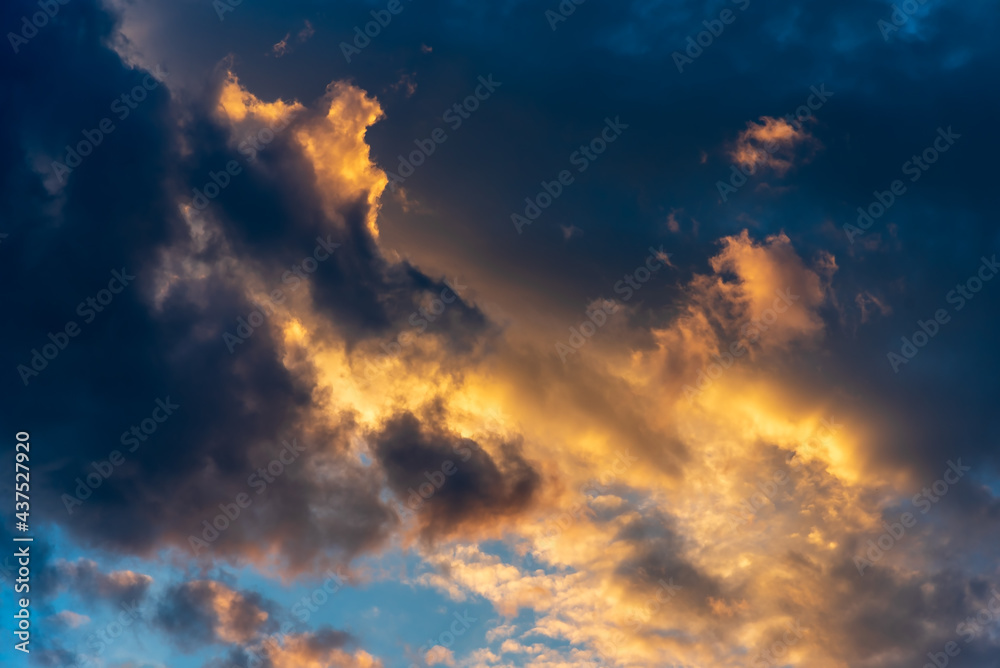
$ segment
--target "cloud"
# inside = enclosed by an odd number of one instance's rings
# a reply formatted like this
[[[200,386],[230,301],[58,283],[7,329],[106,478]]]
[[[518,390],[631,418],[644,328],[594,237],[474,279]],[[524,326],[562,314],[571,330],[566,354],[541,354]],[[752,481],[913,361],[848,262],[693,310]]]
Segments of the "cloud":
[[[54,625],[72,629],[78,628],[87,624],[91,621],[90,617],[67,610],[63,610],[47,619]]]
[[[288,53],[288,40],[290,37],[290,33],[286,33],[285,37],[280,40],[272,46],[272,52],[276,57],[280,57]]]
[[[351,444],[360,429],[356,404],[334,405],[317,388],[319,353],[299,354],[291,332],[323,332],[326,345],[345,348],[412,327],[406,320],[444,285],[412,267],[383,259],[376,244],[374,219],[385,176],[370,162],[364,132],[382,114],[377,102],[357,87],[336,82],[314,110],[296,101],[265,101],[246,89],[230,69],[213,71],[210,85],[197,86],[179,76],[162,85],[115,130],[123,141],[108,142],[71,176],[58,199],[74,213],[58,237],[25,228],[18,243],[37,243],[56,269],[49,288],[10,296],[10,308],[74,318],[64,307],[67,286],[79,286],[81,299],[112,266],[136,273],[136,282],[91,329],[93,336],[75,341],[79,355],[65,355],[40,383],[39,392],[55,400],[77,394],[90,360],[112,355],[130,370],[129,390],[123,398],[117,380],[89,389],[94,408],[76,422],[77,440],[56,456],[49,513],[78,540],[126,553],[148,555],[168,545],[199,558],[276,564],[292,573],[335,561],[342,562],[386,544],[398,520],[381,499],[381,471],[361,465]],[[61,498],[77,489],[76,480],[91,462],[107,460],[125,429],[148,414],[153,400],[164,395],[181,406],[169,420],[70,515]],[[92,58],[101,85],[79,91],[79,104],[107,114],[107,102],[143,79],[101,46],[85,54],[54,53],[52,60],[31,61],[38,74],[65,77],[52,63]],[[203,538],[204,526],[240,494],[251,494],[255,504],[205,551],[191,554],[191,537]],[[248,481],[256,469],[269,465],[289,438],[308,445],[307,451],[258,497]],[[269,319],[230,354],[223,338],[278,289],[285,305],[275,305]],[[451,306],[446,321],[460,325],[427,340],[472,341],[483,327],[483,318],[461,301]],[[308,281],[286,279],[317,244],[317,238],[342,245]],[[242,166],[208,207],[196,208],[192,194],[231,160]],[[85,270],[67,258],[68,243],[81,242],[99,228],[114,238],[88,257]],[[67,115],[64,130],[33,135],[37,144],[58,151],[78,129],[76,115]],[[31,351],[38,321],[29,317],[12,337],[15,351]],[[18,260],[0,272],[34,272],[37,256],[12,250]],[[250,157],[241,150],[248,135],[266,143]],[[29,421],[37,402],[22,391],[19,400]],[[105,328],[120,326],[127,345],[112,343]],[[128,170],[140,156],[160,169]],[[131,220],[146,220],[144,234],[129,232]],[[95,40],[111,26],[97,22]]]
[[[123,603],[129,603],[144,600],[153,581],[151,576],[127,570],[113,571],[108,573],[102,572],[96,562],[86,559],[80,559],[76,562],[58,561],[51,566],[60,587],[66,587],[82,598],[88,600],[103,600],[117,606]]]
[[[426,651],[424,658],[425,663],[429,666],[439,665],[456,666],[453,651],[443,646],[437,645]]]
[[[980,610],[993,578],[982,567],[997,552],[992,415],[991,332],[970,308],[947,334],[963,344],[921,353],[930,362],[901,385],[876,364],[902,324],[928,318],[919,295],[947,293],[970,238],[988,249],[994,237],[976,222],[988,208],[989,132],[956,168],[897,205],[899,248],[843,257],[813,222],[870,193],[916,145],[908,127],[994,102],[972,83],[989,80],[988,24],[967,7],[951,7],[921,53],[884,50],[861,1],[831,6],[805,20],[794,5],[746,17],[745,27],[717,41],[700,77],[680,79],[669,95],[700,104],[676,105],[645,83],[704,16],[610,4],[577,13],[565,46],[609,53],[617,67],[599,69],[575,58],[588,90],[626,90],[621,111],[658,109],[661,129],[615,154],[627,171],[602,162],[599,186],[560,199],[563,217],[529,246],[515,246],[491,228],[499,201],[521,202],[523,183],[504,189],[530,156],[565,156],[568,134],[607,113],[608,95],[565,103],[565,59],[547,57],[543,40],[523,40],[521,90],[510,90],[498,122],[484,111],[433,158],[440,178],[408,182],[415,205],[401,217],[383,197],[385,164],[427,130],[428,116],[397,104],[411,90],[408,61],[386,78],[359,59],[353,71],[319,60],[331,85],[317,101],[314,77],[246,66],[264,30],[233,37],[214,22],[192,22],[184,3],[128,2],[121,21],[83,0],[60,9],[72,31],[48,28],[2,76],[13,97],[0,111],[0,144],[9,160],[0,185],[11,207],[0,280],[29,288],[4,293],[4,310],[18,314],[5,331],[5,369],[16,368],[123,262],[141,277],[26,389],[9,373],[8,410],[48,444],[36,511],[81,546],[205,568],[223,560],[277,577],[293,577],[396,547],[397,531],[417,530],[415,585],[437,588],[456,601],[480,597],[526,632],[505,646],[539,665],[584,665],[610,655],[627,665],[745,665],[800,621],[805,632],[785,659],[795,665],[901,668],[942,647],[962,619]],[[830,160],[797,172],[820,148],[811,130],[766,116],[739,134],[730,158],[796,180],[779,209],[742,215],[705,206],[698,149],[765,102],[800,94],[790,82],[829,64],[856,94],[848,109],[831,105]],[[672,202],[699,216],[693,235],[720,245],[694,244],[668,216],[679,277],[649,285],[595,336],[573,366],[552,359],[551,342],[580,320],[583,306],[612,292],[617,267],[629,268]],[[170,589],[164,611],[192,610],[204,633],[164,616],[164,626],[216,643],[256,647],[275,618],[265,601],[199,580]],[[968,451],[983,477],[955,489],[908,538],[861,578],[851,562],[929,479],[923,473]],[[169,75],[56,191],[44,188],[45,172],[125,92],[163,61]],[[118,436],[168,392],[182,408],[70,516],[59,499],[121,443]],[[430,57],[509,40],[520,14],[491,9],[453,15],[454,34],[425,23]],[[378,665],[335,631],[314,632],[265,649],[275,665]],[[77,563],[65,570],[73,587],[112,599],[144,588],[142,580]],[[881,81],[911,79],[914,71],[949,89],[945,107],[921,110],[911,96],[880,93]],[[254,504],[196,559],[187,542],[241,493]],[[407,524],[395,515],[391,496],[402,502],[456,454],[456,469]],[[308,449],[258,496],[247,480],[294,437]],[[458,268],[475,287],[421,330],[414,324]],[[422,75],[420,106],[435,112],[462,98],[466,82]],[[231,355],[221,340],[278,288],[285,298]],[[283,277],[329,235],[342,247],[294,289]],[[207,207],[196,209],[191,197],[232,159],[243,169]],[[767,67],[736,77],[717,65],[744,59],[750,43],[757,62],[792,62],[786,79]],[[265,27],[294,25],[275,8],[243,3],[239,20]],[[389,31],[369,48],[404,59],[415,50],[412,34]],[[614,227],[570,234],[577,252],[567,257],[560,223],[614,219]],[[521,107],[531,113],[522,138],[500,145],[494,139]],[[963,660],[987,664],[996,643],[978,636]],[[980,46],[971,66],[962,66],[948,33]],[[845,337],[841,304],[861,311],[864,332]],[[505,328],[491,326],[476,304],[503,301]],[[927,242],[963,241],[914,268]],[[317,29],[354,24],[333,5]],[[467,660],[502,664],[497,654],[479,650]],[[939,230],[941,219],[955,220],[968,235]],[[71,657],[53,647],[49,663],[68,666]],[[414,335],[408,346],[389,354],[400,333]],[[6,24],[18,25],[17,4],[3,10]],[[683,588],[672,598],[660,585],[672,579]],[[832,434],[821,428],[831,415],[843,426]],[[985,291],[973,307],[996,306]],[[733,217],[753,227],[734,234]],[[618,67],[638,74],[622,84]]]
[[[500,440],[488,452],[482,444],[450,432],[446,425],[446,417],[441,411],[432,411],[422,422],[409,411],[392,417],[378,433],[372,435],[373,452],[386,473],[389,485],[410,511],[415,513],[423,537],[427,539],[450,536],[463,528],[473,531],[492,526],[502,519],[512,517],[526,510],[534,499],[541,481],[540,476],[522,456],[520,446],[516,441]]]
[[[776,300],[786,295],[788,310],[778,314],[768,337],[760,337],[765,344],[780,347],[793,340],[809,339],[821,334],[824,325],[817,311],[828,299],[828,289],[837,265],[832,255],[822,252],[813,267],[807,267],[793,248],[788,237],[783,234],[771,235],[761,244],[751,239],[746,229],[740,235],[722,238],[722,251],[710,260],[711,267],[717,273],[717,278],[698,282],[695,288],[703,293],[695,297],[705,306],[723,299],[731,318],[730,325],[761,317],[764,312],[775,307]],[[736,281],[731,283],[723,278],[727,274],[736,276]],[[718,310],[713,315],[724,317]]]
[[[321,193],[327,205],[329,215],[336,219],[343,207],[354,205],[359,198],[368,204],[366,219],[367,228],[373,237],[378,238],[377,219],[381,194],[388,182],[388,177],[369,160],[369,148],[365,141],[365,133],[368,127],[383,117],[383,112],[377,101],[355,86],[344,82],[333,82],[328,88],[324,102],[329,106],[325,116],[319,116],[296,134],[314,170],[317,190]]]
[[[269,628],[270,605],[256,593],[235,591],[223,583],[212,580],[194,580],[172,587],[158,604],[155,620],[156,624],[165,630],[181,648],[192,650],[209,643],[247,644]]]
[[[503,639],[512,636],[517,630],[515,626],[510,624],[503,624],[487,631],[486,636],[487,642],[492,642],[498,639]]]
[[[742,169],[753,173],[759,168],[766,168],[772,170],[780,177],[785,176],[791,169],[811,160],[816,151],[820,147],[819,143],[801,123],[792,124],[789,120],[763,116],[759,123],[751,121],[747,123],[747,129],[741,132],[734,146],[729,152],[731,160]]]
[[[281,57],[291,52],[292,48],[289,42],[291,38],[291,32],[287,32],[283,38],[273,45],[271,52],[275,57]],[[303,26],[296,35],[295,42],[300,43],[304,43],[316,33],[310,21],[306,20]]]
[[[310,38],[315,34],[315,30],[312,24],[309,20],[305,20],[303,26],[298,33],[296,37],[297,41],[301,43],[306,41]]]
[[[383,663],[364,650],[349,651],[344,645],[350,640],[348,635],[329,629],[322,629],[312,633],[290,634],[282,636],[280,642],[267,641],[247,647],[245,651],[235,654],[239,666],[262,666],[262,668],[383,668]],[[254,661],[250,657],[259,657],[262,661]]]

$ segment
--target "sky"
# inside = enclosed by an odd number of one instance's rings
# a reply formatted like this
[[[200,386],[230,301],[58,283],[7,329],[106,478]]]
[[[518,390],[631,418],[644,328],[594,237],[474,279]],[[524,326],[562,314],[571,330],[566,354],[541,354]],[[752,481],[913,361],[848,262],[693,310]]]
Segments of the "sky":
[[[10,0],[1,7],[0,152],[0,357],[1,498],[8,499],[0,526],[0,665],[111,668],[791,668],[1000,668],[1000,420],[997,416],[1000,228],[995,218],[1000,13],[986,0],[731,1],[465,0]],[[16,636],[20,609],[28,609],[30,635]],[[28,546],[28,577],[14,555]]]

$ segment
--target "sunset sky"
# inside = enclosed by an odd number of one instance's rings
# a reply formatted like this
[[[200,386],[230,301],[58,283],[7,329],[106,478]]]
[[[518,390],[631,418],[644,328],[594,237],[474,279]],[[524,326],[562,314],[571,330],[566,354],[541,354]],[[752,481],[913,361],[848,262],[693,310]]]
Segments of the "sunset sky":
[[[708,1],[470,0],[7,0],[0,9],[5,42],[0,73],[0,268],[2,331],[0,534],[0,665],[105,668],[922,668],[1000,668],[1000,390],[997,188],[1000,11],[987,0]],[[31,654],[15,650],[15,545],[14,536],[31,535]],[[16,434],[30,434],[30,532],[14,529]]]

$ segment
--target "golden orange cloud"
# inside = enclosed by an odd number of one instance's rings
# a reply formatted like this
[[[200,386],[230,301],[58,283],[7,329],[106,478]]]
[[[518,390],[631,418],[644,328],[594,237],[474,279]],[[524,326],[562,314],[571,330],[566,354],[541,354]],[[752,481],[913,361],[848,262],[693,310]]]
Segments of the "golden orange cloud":
[[[282,637],[281,643],[268,643],[264,645],[263,652],[274,668],[382,668],[382,662],[363,650],[357,650],[352,653],[339,648],[329,648],[316,641],[316,637],[310,634],[293,634]]]
[[[476,594],[490,602],[508,625],[524,610],[533,611],[532,623],[492,634],[489,647],[475,653],[475,665],[508,666],[512,654],[528,666],[580,665],[604,659],[632,666],[692,665],[741,666],[795,630],[782,662],[825,668],[845,665],[847,625],[830,624],[835,599],[825,592],[847,589],[840,572],[857,537],[880,526],[876,489],[899,489],[905,478],[873,467],[865,454],[877,433],[834,392],[803,382],[791,358],[820,351],[838,263],[826,252],[804,260],[784,233],[757,240],[745,231],[722,239],[706,270],[679,287],[671,318],[645,332],[629,331],[626,318],[613,319],[574,364],[563,364],[551,352],[552,340],[525,329],[512,336],[497,328],[476,336],[465,353],[456,355],[445,330],[418,332],[397,354],[385,355],[377,340],[351,341],[313,302],[309,284],[267,318],[281,362],[295,376],[309,380],[314,407],[304,434],[347,423],[354,433],[339,462],[379,461],[368,435],[379,433],[401,413],[436,417],[445,433],[477,442],[493,462],[504,461],[503,445],[515,442],[542,482],[529,507],[483,515],[430,544],[416,540],[426,523],[401,518],[401,546],[419,553],[430,570],[411,577],[412,584],[439,589],[458,602]],[[293,112],[303,115],[289,128],[296,145],[315,173],[315,188],[335,219],[344,205],[360,204],[373,239],[386,176],[372,163],[364,132],[383,114],[377,100],[348,83],[330,85],[324,114],[310,117],[293,102],[270,108],[232,81],[224,87],[220,107],[233,125]],[[791,149],[807,141],[807,134],[772,118],[743,132],[733,159],[784,171],[793,164],[780,152],[760,154],[761,141]],[[301,639],[290,641],[271,657],[277,667],[379,664],[363,652],[319,654]],[[273,280],[266,271],[232,256],[226,271],[252,298],[266,296]],[[186,258],[171,259],[169,284],[205,280],[215,269]],[[503,539],[530,564],[483,552],[476,543],[486,537]],[[250,556],[259,566],[275,558],[279,548],[262,547]],[[220,235],[209,217],[192,226],[193,234]],[[545,637],[570,644],[559,651],[539,644]],[[397,260],[385,252],[387,271],[398,268]],[[323,469],[333,486],[337,471]]]
[[[800,162],[809,161],[811,154],[807,153],[796,160],[796,151],[802,146],[813,152],[819,144],[803,126],[793,126],[788,120],[764,116],[758,122],[747,122],[747,128],[741,132],[734,146],[730,151],[730,156],[734,163],[751,173],[760,167],[771,169],[779,176],[783,176]]]

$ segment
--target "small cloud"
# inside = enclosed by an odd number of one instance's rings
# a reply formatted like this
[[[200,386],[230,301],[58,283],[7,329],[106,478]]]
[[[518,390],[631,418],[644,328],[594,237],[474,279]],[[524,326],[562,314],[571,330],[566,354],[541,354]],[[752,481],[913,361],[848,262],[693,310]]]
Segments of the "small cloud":
[[[676,214],[676,210],[670,212],[668,216],[667,223],[668,230],[673,233],[678,233],[680,230],[680,225],[677,219]]]
[[[891,314],[892,308],[882,300],[869,292],[865,291],[855,296],[855,302],[861,311],[861,323],[868,322],[869,317],[877,311],[882,317]]]
[[[280,57],[284,55],[288,52],[288,40],[290,37],[290,33],[286,33],[285,37],[277,43],[273,45],[272,52],[276,57]]]
[[[431,53],[433,50],[433,48],[425,44],[421,44],[420,48],[422,53]]]
[[[182,647],[187,648],[215,642],[233,644],[247,643],[269,628],[270,615],[266,609],[268,605],[261,596],[253,592],[242,592],[232,589],[224,583],[212,580],[187,581],[169,589],[159,604],[155,619],[156,624],[163,629]]]
[[[424,205],[418,200],[413,197],[404,187],[398,187],[395,194],[400,206],[405,213],[413,213],[426,214],[433,213],[432,209]]]
[[[486,640],[488,643],[500,639],[505,639],[510,637],[516,632],[516,626],[509,624],[505,624],[489,630],[486,634]]]
[[[285,36],[280,41],[273,45],[271,53],[276,57],[282,57],[291,51],[289,44],[291,37],[291,32],[287,32]],[[298,43],[303,43],[309,39],[316,32],[309,20],[306,20],[302,29],[297,34],[295,40]]]
[[[59,561],[54,566],[55,573],[61,584],[83,598],[106,600],[116,604],[126,603],[143,599],[154,579],[147,575],[127,570],[115,571],[108,573],[101,572],[95,562],[85,559],[81,559],[76,562]]]
[[[304,22],[304,26],[299,32],[296,39],[299,43],[303,43],[313,36],[315,34],[315,30],[312,25],[310,21],[306,20]]]
[[[417,85],[415,81],[416,72],[410,73],[402,73],[397,81],[389,87],[391,90],[396,91],[401,89],[405,89],[405,97],[409,98],[417,91]]]
[[[763,116],[758,123],[751,121],[739,136],[735,145],[730,152],[730,156],[734,163],[753,174],[759,166],[769,168],[782,177],[798,163],[804,163],[810,160],[820,146],[819,142],[799,123],[793,124],[786,120]],[[806,149],[803,154],[800,149]]]
[[[449,666],[455,666],[455,662],[453,654],[451,650],[439,645],[437,645],[428,650],[425,656],[425,661],[428,666],[441,664]]]
[[[501,653],[539,654],[544,652],[548,649],[543,645],[539,643],[535,643],[531,645],[524,645],[514,640],[506,640],[501,646]]]
[[[560,227],[563,233],[564,240],[569,240],[574,236],[583,234],[582,230],[573,225],[565,226],[560,224]]]
[[[73,629],[78,628],[90,622],[90,617],[69,610],[65,610],[49,617],[49,621],[55,626]]]
[[[722,599],[717,599],[709,596],[708,602],[713,614],[722,617],[733,617],[738,614],[746,612],[749,608],[747,601],[742,599],[738,601],[728,602]]]
[[[662,250],[662,246],[654,255],[656,259],[673,268],[675,268],[670,259],[674,253],[668,253]]]

